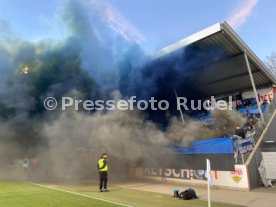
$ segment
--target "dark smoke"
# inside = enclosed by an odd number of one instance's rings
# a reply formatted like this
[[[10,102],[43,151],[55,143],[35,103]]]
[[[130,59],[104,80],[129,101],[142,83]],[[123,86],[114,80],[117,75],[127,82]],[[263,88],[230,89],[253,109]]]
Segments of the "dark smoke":
[[[180,115],[174,110],[163,113],[148,111],[142,113],[137,111],[131,112],[120,111],[104,112],[79,112],[68,110],[64,112],[47,112],[43,106],[43,100],[49,96],[54,96],[59,102],[62,96],[71,96],[92,100],[113,98],[115,90],[121,96],[126,98],[134,95],[141,99],[147,99],[152,96],[158,99],[166,99],[175,105],[174,88],[183,96],[191,97],[201,92],[191,89],[192,81],[187,70],[192,66],[196,68],[201,68],[210,61],[223,56],[223,52],[216,50],[211,53],[203,51],[199,54],[197,48],[189,48],[184,51],[179,51],[182,55],[173,54],[164,61],[158,60],[152,61],[147,57],[133,36],[114,24],[116,15],[110,15],[112,11],[109,5],[104,1],[66,0],[57,11],[61,27],[66,29],[66,35],[63,40],[52,40],[46,39],[35,42],[22,39],[19,35],[10,28],[7,22],[0,21],[0,98],[0,166],[3,174],[12,175],[11,171],[16,175],[22,169],[19,160],[26,158],[37,158],[40,170],[40,175],[47,177],[60,177],[89,178],[96,173],[96,161],[102,152],[107,152],[111,158],[111,168],[115,171],[119,169],[125,171],[130,166],[140,165],[148,161],[154,162],[154,154],[167,151],[166,146],[177,144],[185,145],[191,140],[218,136],[220,130],[206,131],[200,122],[190,121],[185,126],[175,117]],[[229,124],[233,118],[225,115],[225,124]],[[28,74],[23,74],[22,70],[26,65],[30,70]],[[215,114],[216,119],[220,119],[221,115]],[[117,174],[123,174],[120,170]]]
[[[138,134],[142,136],[143,117],[134,114],[128,120],[134,122],[127,124],[122,121],[128,117],[119,112],[98,114],[93,112],[87,114],[74,112],[70,116],[66,113],[48,113],[43,106],[43,100],[50,95],[60,100],[63,95],[74,94],[80,98],[94,100],[111,98],[114,90],[117,90],[121,74],[119,68],[125,62],[129,55],[138,52],[145,57],[137,42],[130,38],[132,34],[128,34],[119,27],[116,28],[115,20],[109,17],[116,17],[109,5],[105,2],[99,1],[79,1],[69,0],[63,2],[62,7],[57,10],[59,19],[62,23],[62,27],[66,28],[67,34],[63,41],[49,40],[45,39],[38,42],[31,42],[23,39],[10,28],[7,22],[1,21],[0,64],[1,75],[0,79],[0,94],[1,150],[1,165],[12,166],[17,159],[31,158],[38,157],[41,165],[49,171],[58,171],[52,174],[72,174],[71,169],[67,169],[67,161],[77,160],[79,148],[84,150],[86,154],[92,150],[94,155],[91,162],[95,170],[95,161],[103,151],[111,152],[116,157],[127,157],[131,160],[140,159],[142,152],[135,152],[134,147],[126,146],[131,144],[139,150],[138,144],[139,140]],[[137,145],[126,138],[132,134],[136,126],[138,133],[135,137]],[[104,134],[111,126],[112,120],[119,125],[109,134]],[[145,124],[145,126],[152,125],[154,133],[162,133],[152,124]],[[28,74],[24,74],[21,70],[27,66],[30,70]],[[107,140],[107,145],[103,147],[101,140]],[[128,148],[132,150],[131,157]],[[71,163],[73,167],[79,164]],[[112,141],[112,134],[116,135]],[[99,126],[100,122],[103,130]]]

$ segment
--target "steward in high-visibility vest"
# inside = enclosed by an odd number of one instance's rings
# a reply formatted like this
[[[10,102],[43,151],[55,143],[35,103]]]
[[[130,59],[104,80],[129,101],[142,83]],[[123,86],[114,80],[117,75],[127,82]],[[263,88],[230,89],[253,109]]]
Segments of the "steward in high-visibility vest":
[[[105,153],[103,153],[101,157],[98,161],[97,167],[99,172],[99,191],[102,192],[107,192],[107,182],[108,178],[107,174],[108,170],[107,159],[107,154]]]
[[[98,170],[102,172],[107,172],[108,171],[107,160],[103,158],[102,158],[98,160]]]

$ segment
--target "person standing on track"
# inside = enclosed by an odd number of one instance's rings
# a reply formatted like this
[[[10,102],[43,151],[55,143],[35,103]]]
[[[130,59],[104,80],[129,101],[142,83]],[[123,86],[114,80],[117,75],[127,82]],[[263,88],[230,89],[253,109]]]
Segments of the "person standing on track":
[[[109,191],[107,189],[108,171],[107,158],[107,154],[105,153],[103,153],[101,157],[98,161],[97,167],[99,172],[99,191],[101,192],[105,192]]]

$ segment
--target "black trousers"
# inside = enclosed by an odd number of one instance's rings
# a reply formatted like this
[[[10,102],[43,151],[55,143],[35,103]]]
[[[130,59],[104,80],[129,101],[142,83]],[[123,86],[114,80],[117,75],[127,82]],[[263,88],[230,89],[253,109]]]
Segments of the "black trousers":
[[[100,181],[99,185],[99,189],[107,189],[107,185],[108,177],[107,172],[99,172],[99,177]]]

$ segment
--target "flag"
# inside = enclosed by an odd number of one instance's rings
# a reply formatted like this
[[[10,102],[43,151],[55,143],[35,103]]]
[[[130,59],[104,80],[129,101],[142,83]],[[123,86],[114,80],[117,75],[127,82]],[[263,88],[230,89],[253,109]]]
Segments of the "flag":
[[[206,159],[206,172],[205,177],[206,177],[208,182],[210,185],[211,187],[212,183],[211,171],[211,167],[210,160],[208,159]]]
[[[211,198],[210,191],[210,187],[212,184],[211,171],[211,167],[210,160],[208,159],[206,159],[206,174],[208,185],[207,184],[208,198],[208,207],[211,207]]]

